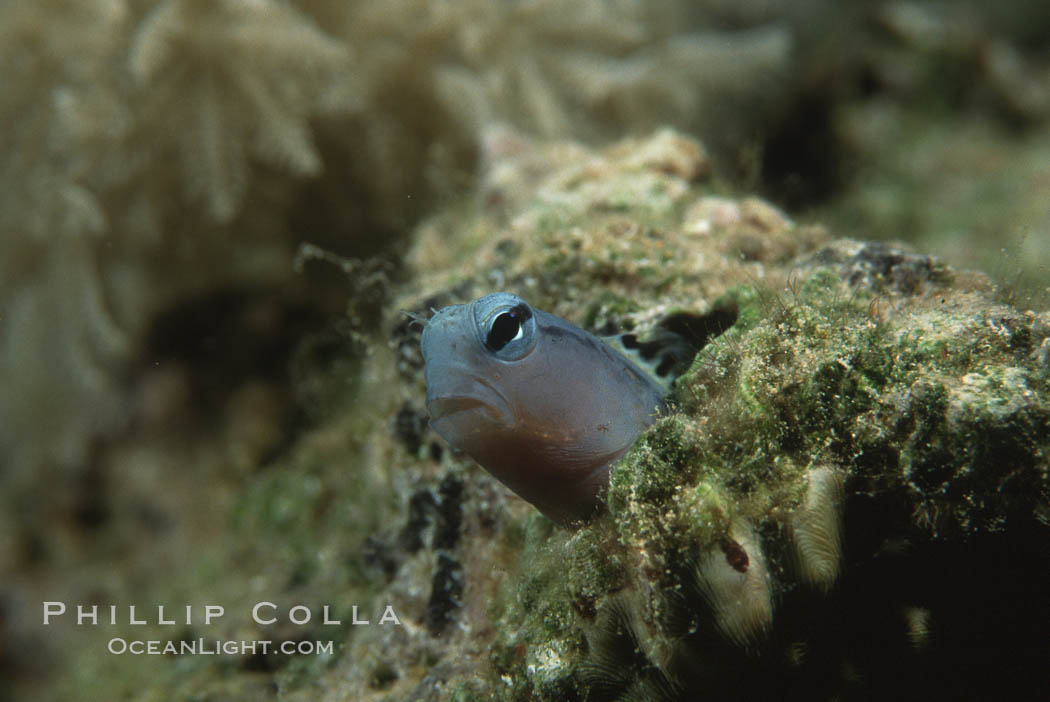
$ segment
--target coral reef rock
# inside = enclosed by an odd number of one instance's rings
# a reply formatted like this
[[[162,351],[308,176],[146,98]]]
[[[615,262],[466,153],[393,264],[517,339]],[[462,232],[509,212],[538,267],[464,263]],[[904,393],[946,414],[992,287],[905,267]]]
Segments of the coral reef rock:
[[[1002,304],[987,279],[892,245],[832,238],[822,229],[798,225],[765,201],[721,196],[705,179],[704,151],[684,136],[660,132],[594,152],[572,144],[543,145],[547,159],[521,141],[493,164],[481,215],[471,221],[438,217],[422,226],[412,259],[420,271],[418,290],[406,292],[397,305],[419,313],[496,289],[512,290],[592,330],[644,330],[672,322],[694,334],[702,348],[674,389],[675,403],[614,467],[604,515],[576,530],[558,529],[425,429],[413,442],[419,462],[409,468],[436,495],[451,475],[463,481],[461,533],[453,549],[428,546],[432,587],[419,583],[420,594],[434,603],[445,558],[460,563],[455,601],[440,632],[424,627],[397,644],[366,633],[351,642],[352,661],[376,650],[391,670],[375,699],[408,699],[424,693],[438,699],[648,699],[865,698],[873,693],[910,699],[947,694],[994,696],[1007,669],[1013,681],[1034,692],[1048,657],[1037,645],[1048,609],[1041,592],[1050,564],[1041,546],[1047,537],[1050,315]],[[391,322],[400,355],[401,398],[418,413],[422,394],[417,325]],[[393,662],[423,658],[437,635],[449,652],[429,672]],[[388,588],[406,591],[419,566],[403,564]],[[406,515],[387,540],[414,521]],[[506,183],[514,193],[492,197]]]

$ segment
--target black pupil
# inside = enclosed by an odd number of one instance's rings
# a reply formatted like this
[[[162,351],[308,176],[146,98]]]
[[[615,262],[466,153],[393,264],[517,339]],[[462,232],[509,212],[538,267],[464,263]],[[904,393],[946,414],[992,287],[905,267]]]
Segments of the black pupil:
[[[491,324],[486,340],[486,344],[492,351],[499,351],[518,335],[522,324],[529,316],[526,310],[516,307],[498,315]]]

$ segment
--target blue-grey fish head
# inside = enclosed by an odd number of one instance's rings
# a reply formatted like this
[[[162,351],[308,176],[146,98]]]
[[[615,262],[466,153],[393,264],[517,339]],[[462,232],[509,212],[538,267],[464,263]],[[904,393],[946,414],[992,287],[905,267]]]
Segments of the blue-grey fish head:
[[[488,295],[469,304],[444,307],[426,322],[421,340],[431,426],[455,449],[465,452],[521,496],[558,521],[567,522],[593,513],[599,494],[607,482],[609,465],[624,453],[640,432],[652,421],[665,391],[621,354],[596,337],[562,319],[533,308],[517,296],[505,292]]]
[[[519,298],[508,293],[495,293],[468,304],[453,305],[443,308],[427,321],[422,334],[421,346],[425,364],[426,401],[432,427],[453,446],[462,446],[465,437],[499,428],[511,430],[515,422],[515,417],[506,393],[498,387],[501,364],[519,362],[535,349],[535,322],[530,308]]]

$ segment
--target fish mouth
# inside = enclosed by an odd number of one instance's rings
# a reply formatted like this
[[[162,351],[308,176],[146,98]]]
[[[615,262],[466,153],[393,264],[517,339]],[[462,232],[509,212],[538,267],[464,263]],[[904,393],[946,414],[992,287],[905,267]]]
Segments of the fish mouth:
[[[482,437],[487,435],[497,428],[506,424],[508,417],[502,413],[500,408],[473,395],[449,395],[431,399],[427,404],[427,409],[430,416],[430,426],[454,448],[464,450]]]
[[[499,424],[513,424],[513,412],[505,396],[486,379],[475,374],[455,372],[460,369],[453,368],[441,374],[427,374],[427,397],[426,404],[432,423],[454,417],[458,420],[467,418],[469,413],[484,421]]]
[[[432,421],[437,421],[448,418],[453,415],[475,409],[494,411],[491,406],[475,397],[465,396],[448,396],[430,400],[427,404],[427,409]]]

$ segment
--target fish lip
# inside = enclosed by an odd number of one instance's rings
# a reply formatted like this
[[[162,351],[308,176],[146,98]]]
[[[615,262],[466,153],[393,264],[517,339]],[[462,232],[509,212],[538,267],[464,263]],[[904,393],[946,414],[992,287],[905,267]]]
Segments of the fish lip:
[[[477,408],[490,409],[490,405],[474,397],[463,395],[451,395],[432,399],[427,404],[427,408],[431,421],[436,421],[447,418],[455,414]]]
[[[444,396],[432,399],[427,402],[430,427],[449,443],[455,449],[464,450],[463,441],[471,441],[470,437],[484,435],[492,429],[506,423],[508,416],[501,416],[499,408],[473,395],[457,395]]]
[[[432,396],[428,396],[426,404],[431,423],[449,419],[457,414],[473,410],[481,410],[491,421],[508,425],[513,423],[513,412],[505,397],[485,379],[477,376],[471,376],[470,380],[476,385],[467,391],[461,386],[457,388],[448,388],[449,392],[444,394],[440,389]],[[479,397],[478,389],[484,390]]]

